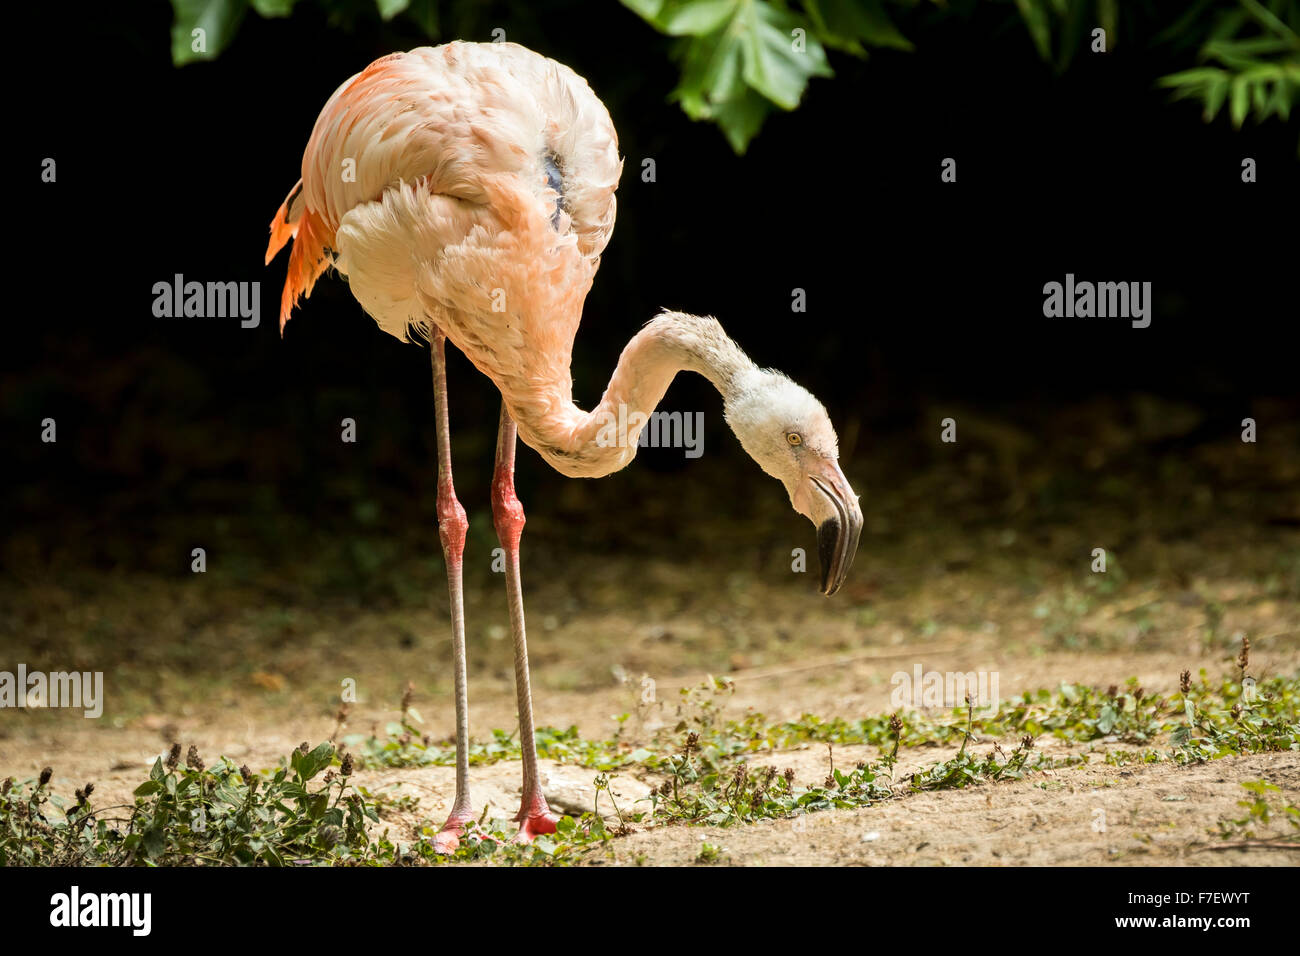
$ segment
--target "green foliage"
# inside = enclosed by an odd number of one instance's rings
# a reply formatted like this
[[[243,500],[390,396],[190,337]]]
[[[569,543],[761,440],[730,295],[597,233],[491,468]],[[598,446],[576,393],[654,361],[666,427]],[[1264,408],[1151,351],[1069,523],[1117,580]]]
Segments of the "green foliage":
[[[1015,4],[1034,45],[1042,59],[1054,65],[1058,72],[1066,70],[1085,38],[1090,39],[1091,30],[1099,27],[1105,31],[1107,50],[1112,49],[1119,37],[1118,22],[1118,0],[1015,0]]]
[[[735,151],[742,154],[772,108],[796,109],[811,77],[832,75],[818,32],[802,17],[767,0],[622,0],[625,4],[666,35],[680,38],[672,54],[681,62],[682,78],[672,97],[692,119],[716,121]]]
[[[811,76],[832,76],[824,47],[864,57],[869,46],[909,50],[914,47],[898,28],[880,0],[801,0],[797,3],[759,0],[620,0],[663,33],[681,38],[673,53],[682,64],[682,81],[673,95],[691,117],[717,122],[737,152],[743,152],[773,106],[789,110],[797,106]],[[1230,3],[1199,0],[1158,35],[1157,40],[1186,44],[1190,38],[1200,38],[1199,59],[1221,64],[1167,75],[1158,82],[1175,90],[1175,97],[1196,97],[1204,100],[1206,121],[1212,120],[1227,99],[1234,124],[1239,128],[1251,109],[1259,121],[1275,115],[1285,122],[1298,93],[1300,11],[1296,0],[1238,0]],[[1038,54],[1058,72],[1065,71],[1098,26],[1105,31],[1107,52],[1121,40],[1119,0],[1014,0],[1014,6]],[[761,51],[790,64],[773,83],[757,66]],[[805,55],[791,51],[797,32],[807,36]],[[1149,9],[1132,15],[1131,28],[1137,30],[1141,17],[1155,16]],[[948,18],[963,15],[961,11],[938,4]],[[894,6],[913,8],[917,4],[899,0]],[[1157,31],[1164,20],[1148,24]]]
[[[1033,749],[1033,738],[1026,736],[1008,758],[997,744],[984,758],[978,758],[963,748],[952,760],[942,761],[913,775],[910,782],[911,789],[917,791],[951,789],[962,789],[980,781],[995,781],[1021,779],[1029,773],[1082,763],[1087,759],[1081,755],[1073,755],[1062,758],[1051,758]]]
[[[1202,683],[1181,697],[1182,716],[1172,730],[1171,740],[1175,747],[1173,757],[1178,763],[1203,762],[1228,756],[1300,749],[1300,687],[1295,680],[1277,678],[1257,683],[1252,695],[1245,694],[1241,683],[1225,680],[1216,695],[1210,692],[1202,673]]]
[[[1245,811],[1245,815],[1239,818],[1221,820],[1217,829],[1210,831],[1224,840],[1255,840],[1277,838],[1273,831],[1275,818],[1292,839],[1277,844],[1283,846],[1300,847],[1300,807],[1290,804],[1282,795],[1282,789],[1262,779],[1254,781],[1245,781],[1240,784],[1252,796],[1237,802]]]
[[[743,153],[773,110],[795,110],[813,78],[834,76],[826,50],[864,58],[872,48],[911,51],[914,45],[896,22],[921,6],[920,0],[619,0],[672,42],[671,54],[682,74],[670,97],[693,119],[716,123],[737,153]],[[1274,116],[1286,123],[1300,91],[1300,0],[1196,0],[1180,10],[1173,5],[1125,8],[1123,25],[1119,0],[997,0],[948,4],[935,1],[926,10],[924,29],[932,29],[997,5],[1019,20],[1038,54],[1059,73],[1067,69],[1097,26],[1105,30],[1107,50],[1152,33],[1154,44],[1176,52],[1193,49],[1202,65],[1161,77],[1157,83],[1173,90],[1174,97],[1200,99],[1207,122],[1226,107],[1238,129],[1252,112],[1258,122]],[[436,43],[456,36],[445,24],[464,24],[481,15],[483,8],[469,0],[329,0],[173,0],[172,58],[176,66],[215,58],[232,41],[250,7],[262,17],[288,17],[298,2],[315,4],[328,12],[331,22],[346,28],[367,16],[386,21],[403,18]]]
[[[364,768],[423,766],[454,766],[456,761],[454,740],[436,743],[416,728],[422,721],[420,714],[409,705],[410,686],[403,699],[398,720],[386,723],[384,736],[353,734],[343,738],[344,747],[358,748],[360,764]],[[534,736],[538,757],[605,771],[609,771],[652,756],[649,751],[637,750],[622,745],[618,740],[592,741],[582,739],[573,725],[566,729],[547,727],[536,728]],[[470,742],[468,760],[471,766],[492,764],[502,760],[521,760],[521,748],[514,734],[494,729],[489,742]]]
[[[426,736],[417,737],[413,727],[405,723],[391,722],[386,725],[385,736],[347,735],[342,742],[345,746],[358,749],[361,767],[455,766],[454,741],[434,742]],[[580,738],[576,726],[563,729],[545,727],[537,728],[535,733],[539,757],[604,771],[616,769],[635,761],[639,754],[633,750],[621,751],[616,741],[593,741]],[[521,749],[514,734],[495,729],[487,742],[471,742],[468,762],[472,765],[488,765],[503,760],[521,760]]]
[[[1257,122],[1272,116],[1287,121],[1300,93],[1300,5],[1293,0],[1275,0],[1267,7],[1256,0],[1240,0],[1238,8],[1221,11],[1198,55],[1200,61],[1218,65],[1198,67],[1160,78],[1159,85],[1173,89],[1175,98],[1194,98],[1202,100],[1204,121],[1211,122],[1227,102],[1232,124],[1239,129],[1252,111]]]
[[[178,66],[195,61],[215,58],[228,44],[238,30],[249,5],[248,0],[172,0],[174,15],[172,30],[172,62]]]
[[[793,771],[780,772],[773,765],[755,771],[744,761],[726,762],[700,745],[699,735],[690,733],[679,753],[669,756],[662,765],[668,777],[652,795],[652,819],[660,823],[682,823],[722,827],[765,820],[785,818],[825,809],[851,809],[893,796],[888,780],[882,778],[879,766],[860,763],[849,774],[832,768],[822,786],[796,787]]]
[[[1172,90],[1174,99],[1191,98],[1202,101],[1204,121],[1212,122],[1226,104],[1233,126],[1240,129],[1249,113],[1259,122],[1274,116],[1286,123],[1300,93],[1300,3],[1295,0],[1236,0],[1229,2],[1198,0],[1186,6],[1177,18],[1154,36],[1154,45],[1178,49],[1197,48],[1197,58],[1203,65],[1158,78],[1158,85]],[[1081,42],[1095,25],[1105,29],[1108,51],[1120,39],[1117,2],[1108,0],[1044,0],[1014,0],[1040,56],[1061,71],[1067,67]]]
[[[157,758],[147,779],[134,790],[134,805],[96,808],[88,801],[93,784],[77,792],[78,804],[71,808],[48,790],[49,772],[34,780],[4,783],[0,801],[0,865],[272,865],[360,862],[375,858],[378,847],[367,836],[366,821],[378,821],[378,814],[350,784],[351,760],[342,761],[340,772],[329,771],[316,787],[312,782],[338,758],[332,745],[325,743],[311,750],[305,743],[275,772],[257,776],[224,758],[208,770],[192,746],[185,767],[179,767],[179,745],[174,745],[168,759]]]
[[[429,854],[430,862],[448,863],[489,862],[497,865],[566,866],[580,861],[593,852],[608,846],[614,836],[606,828],[601,817],[590,811],[576,819],[564,815],[558,820],[556,834],[539,836],[530,843],[523,844],[513,842],[516,824],[510,821],[496,819],[467,826],[454,853],[447,858]],[[429,827],[424,834],[431,837],[435,831]]]
[[[710,864],[718,862],[721,858],[721,847],[707,842],[702,842],[701,847],[695,862],[702,864]]]
[[[830,48],[862,58],[871,46],[911,51],[913,45],[896,27],[881,0],[804,0],[796,5],[770,0],[620,0],[663,34],[677,38],[672,54],[681,65],[681,81],[671,96],[692,119],[715,121],[737,153],[743,153],[772,109],[793,110],[798,106],[811,78],[833,76],[825,50]]]
[[[573,729],[537,731],[540,756],[598,770],[592,811],[560,819],[556,833],[524,845],[513,843],[513,822],[487,818],[469,826],[450,858],[433,852],[434,821],[422,821],[412,842],[394,842],[379,826],[382,812],[417,809],[415,798],[372,794],[352,780],[355,758],[328,743],[300,746],[275,769],[255,774],[223,757],[209,770],[192,747],[183,768],[178,744],[165,761],[159,757],[129,806],[94,807],[91,783],[77,791],[74,807],[50,791],[48,769],[38,779],[0,781],[0,865],[386,865],[483,861],[521,865],[569,865],[610,849],[611,841],[642,826],[684,825],[718,827],[787,819],[822,810],[862,808],[915,791],[957,789],[1018,779],[1039,771],[1087,762],[1087,751],[1049,757],[1036,746],[1037,738],[1054,737],[1070,744],[1126,741],[1148,745],[1141,751],[1108,751],[1105,763],[1199,762],[1244,754],[1300,750],[1300,677],[1274,677],[1243,688],[1243,664],[1238,674],[1213,685],[1185,674],[1180,692],[1150,696],[1133,680],[1105,691],[1074,683],[1001,702],[996,714],[977,714],[973,705],[934,716],[921,713],[828,720],[806,714],[798,720],[770,724],[759,712],[725,720],[720,709],[735,687],[717,678],[682,693],[678,722],[637,749],[618,738],[586,742]],[[400,720],[388,724],[386,738],[358,737],[363,765],[395,767],[454,762],[454,751],[414,737],[419,717],[404,700]],[[825,745],[828,769],[823,780],[802,786],[792,770],[778,771],[774,752]],[[1273,787],[1254,784],[1245,819],[1223,824],[1240,829],[1268,824],[1273,815],[1300,822],[1295,807],[1273,805]],[[659,781],[648,799],[630,807],[617,805],[608,774],[618,766]],[[899,749],[959,744],[956,755],[921,767],[904,781],[895,780]],[[472,764],[520,757],[512,736],[496,730],[490,742],[473,746]],[[836,745],[877,746],[880,758],[845,770],[835,765]],[[1020,743],[1007,756],[996,741],[1015,736]],[[608,826],[599,811],[606,800],[618,826]]]
[[[215,59],[231,42],[241,26],[250,7],[263,18],[289,17],[300,0],[171,0],[174,16],[172,31],[172,58],[174,65],[179,66],[199,61]],[[387,22],[401,16],[411,21],[433,40],[440,38],[439,0],[346,0],[311,0],[318,6],[325,9],[335,25],[349,28],[358,20],[370,15]],[[471,0],[458,0],[457,8],[480,6]],[[195,30],[202,30],[202,38],[195,37]]]

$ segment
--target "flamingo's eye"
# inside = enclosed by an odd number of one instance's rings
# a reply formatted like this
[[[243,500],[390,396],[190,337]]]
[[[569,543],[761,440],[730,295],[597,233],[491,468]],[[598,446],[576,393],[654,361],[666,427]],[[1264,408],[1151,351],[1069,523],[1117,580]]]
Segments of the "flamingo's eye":
[[[786,435],[788,443],[793,446],[799,446],[802,442],[802,437],[796,432],[791,432]]]

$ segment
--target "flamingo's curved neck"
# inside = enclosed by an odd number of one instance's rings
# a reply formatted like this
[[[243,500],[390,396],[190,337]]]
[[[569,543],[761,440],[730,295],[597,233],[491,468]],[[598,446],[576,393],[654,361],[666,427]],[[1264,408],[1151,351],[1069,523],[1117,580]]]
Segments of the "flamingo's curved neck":
[[[755,365],[722,329],[716,318],[664,312],[650,322],[628,342],[599,404],[589,413],[576,407],[568,394],[557,395],[544,411],[533,404],[530,408],[513,409],[520,439],[540,453],[554,468],[571,477],[602,477],[625,467],[636,454],[639,436],[676,374],[683,370],[694,371],[708,378],[725,398],[733,392],[738,375]]]

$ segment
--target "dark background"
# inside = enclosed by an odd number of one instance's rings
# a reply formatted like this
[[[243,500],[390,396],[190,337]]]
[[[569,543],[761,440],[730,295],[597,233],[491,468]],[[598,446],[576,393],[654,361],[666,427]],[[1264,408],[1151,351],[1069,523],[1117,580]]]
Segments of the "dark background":
[[[915,53],[876,52],[865,62],[833,54],[836,78],[814,80],[797,112],[772,116],[746,156],[736,157],[714,126],[692,123],[667,98],[678,77],[663,38],[619,4],[558,2],[531,20],[483,15],[481,41],[499,24],[511,38],[574,67],[610,107],[625,160],[617,227],[587,306],[573,361],[576,399],[587,408],[599,397],[624,342],[661,306],[714,315],[759,363],[783,368],[826,402],[852,457],[888,447],[898,483],[934,454],[938,408],[978,409],[1050,442],[1060,409],[1095,402],[1095,415],[1130,414],[1112,398],[1153,394],[1195,409],[1194,426],[1166,438],[1187,445],[1232,432],[1261,398],[1295,411],[1296,126],[1203,124],[1195,103],[1171,104],[1152,79],[1181,66],[1133,37],[1105,56],[1084,55],[1060,78],[1041,62],[1009,7],[922,33]],[[23,215],[10,223],[10,302],[0,395],[6,457],[5,525],[36,529],[50,553],[76,540],[80,561],[185,574],[189,547],[140,547],[166,520],[273,524],[288,514],[347,532],[355,521],[393,534],[419,523],[433,547],[433,429],[427,351],[380,333],[337,278],[324,278],[280,338],[275,317],[287,257],[262,267],[269,220],[292,184],[316,114],[337,85],[380,55],[426,42],[412,28],[360,20],[353,33],[332,29],[313,7],[271,22],[250,14],[232,46],[214,62],[173,69],[166,2],[108,8],[83,20],[47,3],[10,36],[31,57],[9,103]],[[722,425],[720,402],[703,381],[683,375],[663,407],[706,411],[708,454],[699,466],[673,451],[643,450],[629,479],[611,478],[610,500],[656,475],[697,467],[747,490],[764,482]],[[472,513],[485,509],[497,396],[459,354],[449,367],[454,441],[461,493]],[[1085,280],[1152,281],[1156,298],[1152,327],[1133,330],[1126,321],[1044,319],[1041,286],[1070,272]],[[152,285],[177,273],[189,280],[262,281],[262,326],[246,331],[234,320],[154,319]],[[520,493],[533,511],[546,509],[565,481],[522,452]],[[680,480],[665,495],[711,495],[704,482]],[[39,443],[42,418],[58,420],[58,446]],[[339,442],[339,419],[358,420],[358,444]],[[1258,184],[1240,182],[1242,156],[1258,160]],[[939,182],[939,162],[957,158],[958,183]],[[57,159],[58,184],[39,182],[40,161]],[[791,289],[807,290],[808,313],[790,314]],[[589,531],[584,544],[618,550],[619,539]],[[641,158],[656,159],[657,183],[640,182]],[[275,546],[305,548],[290,535]]]

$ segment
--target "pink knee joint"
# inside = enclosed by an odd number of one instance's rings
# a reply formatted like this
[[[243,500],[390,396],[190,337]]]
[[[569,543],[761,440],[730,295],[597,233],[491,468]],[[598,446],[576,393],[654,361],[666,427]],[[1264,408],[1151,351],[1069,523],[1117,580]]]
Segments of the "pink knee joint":
[[[439,534],[448,563],[458,565],[462,559],[468,526],[465,510],[456,497],[454,490],[450,483],[444,484],[440,483],[437,500],[437,510]]]
[[[508,475],[494,478],[492,492],[492,499],[495,529],[502,544],[508,551],[517,551],[525,522],[524,508],[516,496],[512,480]]]

